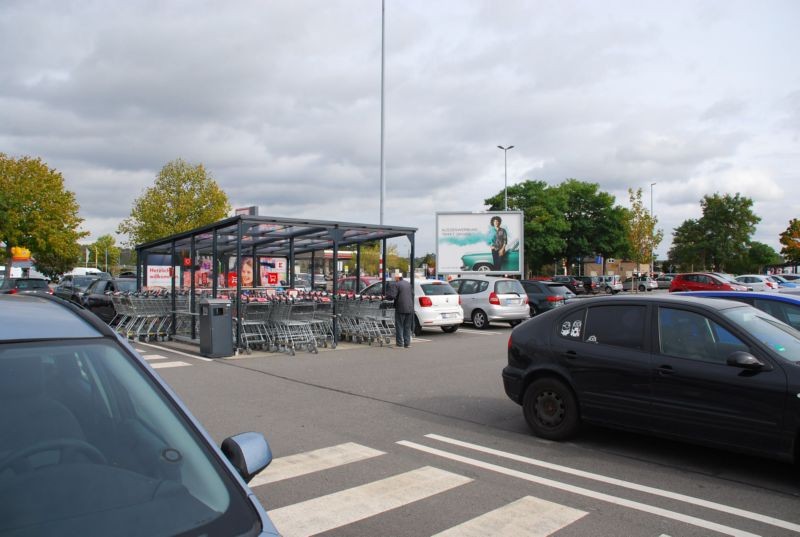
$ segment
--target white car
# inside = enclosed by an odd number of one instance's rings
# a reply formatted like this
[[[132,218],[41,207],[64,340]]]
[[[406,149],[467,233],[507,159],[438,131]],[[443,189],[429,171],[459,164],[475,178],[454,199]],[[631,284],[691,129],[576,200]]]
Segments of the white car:
[[[414,283],[414,306],[415,312],[414,335],[420,336],[423,328],[432,328],[439,327],[443,332],[450,333],[455,332],[463,321],[464,316],[460,297],[448,283],[440,280],[434,280],[415,278]],[[383,295],[381,282],[376,282],[364,289],[361,294],[369,296]],[[387,285],[391,284],[387,280]]]
[[[754,274],[746,274],[735,277],[735,281],[746,286],[751,290],[760,292],[769,291],[777,291],[779,286],[777,282],[764,275]]]

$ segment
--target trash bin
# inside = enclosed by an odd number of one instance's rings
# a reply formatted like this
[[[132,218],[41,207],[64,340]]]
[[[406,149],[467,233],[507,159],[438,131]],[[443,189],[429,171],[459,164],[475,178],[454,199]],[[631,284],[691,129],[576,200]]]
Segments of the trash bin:
[[[227,299],[202,298],[199,302],[199,328],[200,354],[207,357],[217,358],[234,356],[233,347],[231,301]]]

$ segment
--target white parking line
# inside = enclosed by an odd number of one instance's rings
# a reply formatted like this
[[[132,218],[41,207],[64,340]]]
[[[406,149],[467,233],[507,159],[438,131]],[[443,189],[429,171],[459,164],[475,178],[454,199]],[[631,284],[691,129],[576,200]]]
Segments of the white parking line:
[[[517,537],[523,535],[527,537],[546,537],[554,533],[585,516],[587,512],[579,510],[530,496],[526,496],[501,508],[492,511],[437,534],[432,537]]]
[[[389,510],[397,508],[471,482],[472,479],[431,467],[424,467],[419,469],[310,500],[271,510],[268,514],[282,535],[286,537],[315,535],[374,516]]]
[[[484,330],[469,329],[461,328],[459,332],[468,334],[483,335],[498,335],[503,334],[500,332],[496,332]]]
[[[251,488],[320,471],[382,455],[386,453],[351,442],[276,459],[265,469],[253,478],[249,484]]]
[[[195,359],[210,362],[214,361],[213,359],[207,358],[186,353],[173,349],[157,345],[136,341],[135,346],[151,347],[156,349],[169,351],[171,353]]]
[[[588,479],[675,500],[745,518],[800,533],[800,525],[771,517],[694,497],[613,478],[522,456],[434,434],[429,434],[425,437],[488,454]]]
[[[143,358],[147,361],[162,360],[164,360],[169,359],[165,356],[156,354],[142,354]]]
[[[734,537],[760,537],[755,534],[735,528],[673,511],[576,486],[474,459],[408,441],[398,441],[397,444],[444,458],[505,475],[587,497],[681,522]]]

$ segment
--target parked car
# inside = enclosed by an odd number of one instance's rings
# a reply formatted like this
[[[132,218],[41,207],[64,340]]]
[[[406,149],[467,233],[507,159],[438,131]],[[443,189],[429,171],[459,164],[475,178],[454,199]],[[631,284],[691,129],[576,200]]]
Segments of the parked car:
[[[531,317],[564,305],[569,300],[576,297],[563,283],[534,280],[523,280],[521,283],[527,295],[530,313]]]
[[[97,279],[91,283],[81,297],[81,305],[96,315],[107,324],[111,324],[114,320],[117,314],[113,303],[112,296],[115,293],[123,293],[136,291],[136,280],[131,278],[118,278],[116,279]]]
[[[581,281],[585,290],[587,294],[597,294],[604,290],[603,289],[600,283],[599,277],[595,276],[579,276],[575,278]]]
[[[100,278],[100,276],[94,275],[65,275],[54,290],[54,294],[60,298],[73,302],[79,305],[81,304],[81,298],[88,287],[92,282]]]
[[[750,288],[754,291],[758,291],[760,292],[772,290],[777,290],[779,286],[777,281],[771,279],[767,276],[756,274],[746,274],[735,277],[735,281]]]
[[[454,289],[446,282],[439,280],[434,280],[415,278],[414,283],[414,308],[415,312],[414,329],[414,335],[418,336],[422,334],[422,328],[438,328],[447,333],[452,333],[458,330],[464,319],[464,313],[461,305],[461,299]],[[382,283],[378,281],[365,289],[361,294],[369,296],[382,295]]]
[[[476,329],[487,329],[491,322],[498,321],[508,322],[512,327],[530,317],[527,294],[519,280],[509,278],[475,275],[452,280],[450,284],[460,296],[464,314],[464,319],[471,321]]]
[[[466,254],[461,257],[462,261],[461,271],[476,271],[485,272],[493,270],[493,257],[491,252],[487,247],[487,251]],[[519,259],[519,240],[515,240],[509,245],[501,267],[499,271],[504,271],[511,272],[520,270]]]
[[[631,277],[626,279],[622,282],[623,290],[628,291],[636,290],[640,292],[651,291],[658,289],[658,283],[653,279],[649,277]]]
[[[777,319],[795,328],[800,330],[800,297],[772,292],[742,291],[699,291],[682,293],[681,296],[692,296],[733,300],[748,304],[771,315]]]
[[[279,535],[262,505],[245,484],[272,461],[271,449],[262,434],[250,432],[226,438],[220,449],[172,390],[128,343],[93,315],[69,303],[43,296],[0,295],[0,502],[0,534],[5,535],[190,535]]]
[[[603,275],[598,277],[603,291],[607,294],[615,294],[623,290],[622,280],[621,276],[617,275]]]
[[[508,364],[501,374],[508,397],[522,406],[523,414],[534,435],[553,440],[565,440],[575,435],[583,422],[626,429],[792,461],[797,455],[800,407],[800,333],[758,309],[734,301],[661,294],[641,294],[576,301],[551,314],[533,318],[514,330],[508,344]]]
[[[348,277],[340,278],[337,282],[337,291],[342,292],[346,292],[360,294],[364,289],[377,282],[380,282],[380,278],[367,276],[362,276],[360,279],[360,286],[357,291],[356,288],[357,278],[353,275]],[[315,285],[316,283],[316,277],[315,279]]]
[[[53,293],[48,284],[47,280],[40,278],[9,278],[0,280],[0,294],[43,294],[52,295]]]
[[[800,284],[800,274],[790,273],[780,273],[782,274],[777,274],[777,275],[782,277],[783,279],[796,284]]]
[[[670,285],[669,292],[718,290],[729,291],[748,291],[746,286],[734,281],[727,281],[716,275],[708,273],[687,273],[676,275]]]
[[[657,284],[659,289],[669,289],[671,283],[675,276],[669,275],[662,275],[655,278]]]
[[[551,279],[551,281],[558,282],[563,284],[567,286],[570,291],[577,295],[582,294],[586,294],[586,290],[584,286],[582,281],[578,280],[576,277],[568,275],[554,275]]]
[[[785,278],[781,275],[772,275],[767,277],[770,280],[778,284],[778,288],[787,288],[792,289],[800,287],[800,282],[793,282]]]

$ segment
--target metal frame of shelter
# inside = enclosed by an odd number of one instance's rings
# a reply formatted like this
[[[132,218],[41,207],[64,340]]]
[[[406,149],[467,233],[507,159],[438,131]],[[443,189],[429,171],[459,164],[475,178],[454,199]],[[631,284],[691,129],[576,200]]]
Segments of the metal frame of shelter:
[[[387,239],[407,237],[410,243],[409,264],[409,277],[414,290],[414,273],[413,266],[416,228],[392,226],[247,215],[238,215],[208,225],[136,246],[137,260],[137,288],[142,289],[143,275],[147,273],[148,258],[152,253],[170,257],[170,267],[184,267],[184,259],[190,259],[191,282],[190,289],[191,311],[195,311],[197,298],[195,276],[199,256],[213,257],[211,297],[217,298],[220,260],[233,258],[237,259],[236,297],[242,297],[240,258],[284,257],[288,260],[289,288],[294,286],[296,256],[311,253],[311,267],[314,266],[316,254],[328,250],[333,250],[333,297],[338,293],[338,260],[340,247],[356,246],[356,276],[361,274],[361,243],[382,241],[382,262],[387,260]],[[173,336],[175,324],[175,276],[171,280],[173,323]],[[333,305],[334,333],[336,335],[336,301]],[[386,268],[381,265],[381,279],[385,287]],[[237,324],[237,342],[241,333],[241,318]],[[191,338],[197,337],[193,323]],[[314,270],[311,274],[313,288]]]

